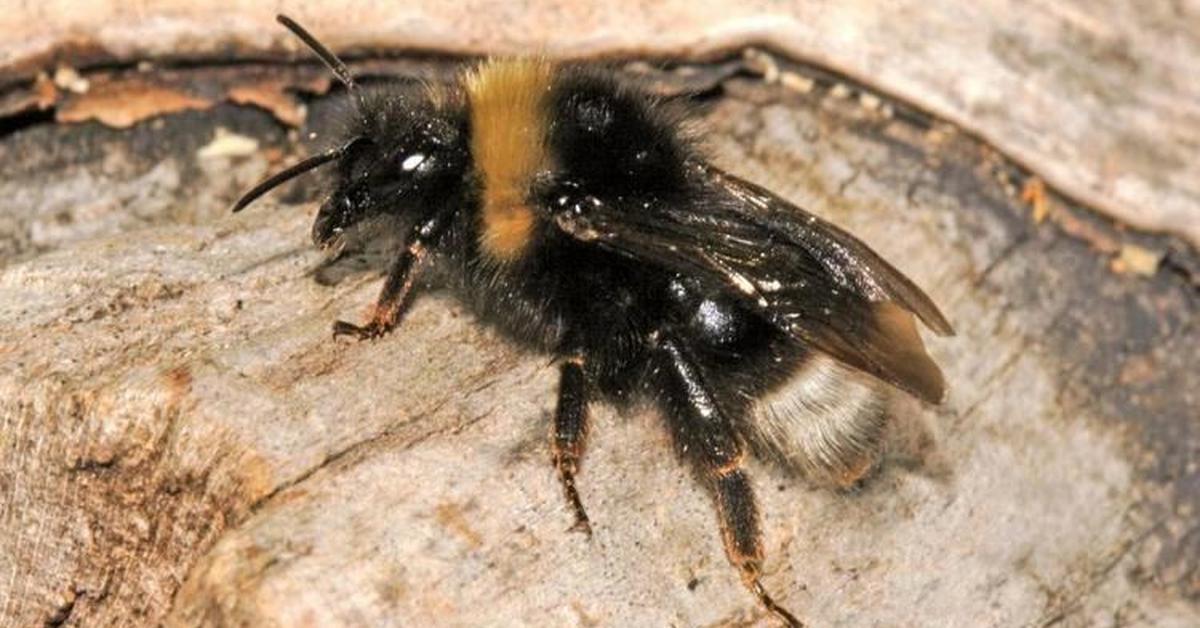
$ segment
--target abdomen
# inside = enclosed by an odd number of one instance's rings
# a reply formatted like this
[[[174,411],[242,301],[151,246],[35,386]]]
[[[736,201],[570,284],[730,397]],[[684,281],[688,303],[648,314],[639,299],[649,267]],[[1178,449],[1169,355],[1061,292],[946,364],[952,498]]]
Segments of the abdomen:
[[[689,314],[681,331],[719,398],[725,399],[725,412],[732,415],[742,434],[757,454],[823,483],[846,486],[866,475],[880,455],[879,447],[887,420],[887,385],[791,338],[751,311],[746,310],[726,298],[684,298]]]
[[[757,451],[763,452],[784,465],[801,470],[808,478],[847,487],[868,473],[880,455],[880,446],[887,419],[887,387],[873,378],[820,353],[810,353],[781,382],[758,397],[747,409],[746,424],[749,438]]]

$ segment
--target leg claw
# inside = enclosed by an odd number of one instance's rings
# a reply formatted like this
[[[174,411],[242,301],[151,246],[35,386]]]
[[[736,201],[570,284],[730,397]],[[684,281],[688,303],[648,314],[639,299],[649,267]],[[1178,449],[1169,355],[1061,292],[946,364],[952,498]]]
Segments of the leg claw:
[[[568,532],[575,532],[582,533],[586,538],[590,540],[592,536],[592,529],[589,520],[585,517],[583,518],[578,518],[572,526],[568,530]]]
[[[381,337],[389,330],[386,325],[374,320],[367,324],[362,326],[357,325],[344,321],[339,320],[334,322],[332,329],[332,334],[335,339],[341,336],[353,336],[360,340],[369,340]]]

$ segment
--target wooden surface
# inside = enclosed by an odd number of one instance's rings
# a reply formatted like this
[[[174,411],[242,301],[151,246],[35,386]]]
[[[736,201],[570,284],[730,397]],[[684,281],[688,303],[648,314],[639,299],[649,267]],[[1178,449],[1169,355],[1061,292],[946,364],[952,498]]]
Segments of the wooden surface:
[[[549,459],[547,439],[555,381],[544,356],[519,354],[436,291],[421,299],[400,332],[374,343],[333,342],[329,322],[359,316],[376,292],[381,256],[369,252],[323,272],[307,237],[316,182],[304,181],[236,218],[225,213],[234,196],[278,160],[302,151],[265,112],[222,104],[113,130],[100,125],[36,124],[0,140],[0,215],[6,220],[0,300],[0,625],[491,625],[769,625],[725,562],[709,501],[673,459],[656,415],[601,407],[581,483],[596,533],[590,544],[574,534]],[[1161,250],[1163,239],[1122,233],[1051,195],[1048,220],[1037,225],[1017,195],[1024,178],[969,136],[853,99],[820,82],[804,93],[752,77],[721,80],[721,95],[702,104],[714,161],[854,230],[926,288],[957,326],[958,337],[927,340],[952,385],[948,404],[936,409],[898,398],[886,465],[861,491],[834,494],[756,463],[752,468],[769,538],[765,581],[789,607],[818,626],[1196,625],[1200,620],[1200,541],[1197,537],[1200,359],[1199,296],[1186,277],[1164,267],[1148,278],[1115,272],[1096,240]],[[701,65],[661,77],[667,85],[713,69]],[[310,103],[309,120],[322,121],[328,98]],[[213,143],[231,133],[259,144]],[[203,85],[210,73],[195,67],[188,82]]]
[[[40,2],[11,1],[9,10],[0,11],[0,79],[27,80],[39,69],[52,71],[57,63],[129,63],[147,59],[281,55],[281,50],[296,50],[295,42],[271,21],[281,9],[308,23],[336,48],[412,49],[459,53],[526,53],[535,50],[558,56],[645,55],[694,58],[755,44],[835,72],[910,103],[979,136],[1074,199],[1137,227],[1177,234],[1200,247],[1200,55],[1200,4],[1195,0],[1039,0],[836,2],[749,0],[697,3],[688,1],[583,3],[558,0],[523,2],[295,2],[275,3],[162,0],[90,3],[51,0]]]

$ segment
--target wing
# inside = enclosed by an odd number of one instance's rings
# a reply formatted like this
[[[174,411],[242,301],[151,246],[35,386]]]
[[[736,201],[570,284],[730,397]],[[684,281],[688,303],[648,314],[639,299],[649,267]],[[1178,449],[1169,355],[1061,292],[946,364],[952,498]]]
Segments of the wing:
[[[798,208],[764,189],[702,163],[688,164],[694,200],[684,203],[654,202],[625,207],[611,205],[591,196],[554,215],[557,226],[572,237],[697,278],[708,288],[733,295],[783,331],[842,362],[936,404],[943,398],[945,385],[941,371],[926,352],[915,325],[914,315],[938,335],[953,335],[952,327],[931,300],[912,282],[858,239],[832,224]]]

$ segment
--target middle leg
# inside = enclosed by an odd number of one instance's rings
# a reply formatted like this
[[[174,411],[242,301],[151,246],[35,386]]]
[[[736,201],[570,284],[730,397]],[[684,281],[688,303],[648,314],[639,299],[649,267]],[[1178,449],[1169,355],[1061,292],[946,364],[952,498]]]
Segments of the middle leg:
[[[589,520],[577,490],[575,478],[585,448],[588,429],[588,387],[581,360],[572,357],[562,364],[560,371],[559,396],[555,414],[552,441],[553,458],[568,502],[574,511],[575,523],[570,530],[582,532],[590,538],[591,529]]]

